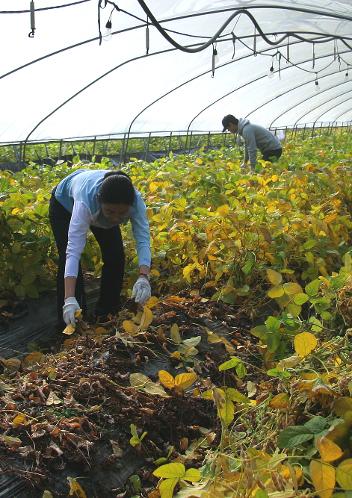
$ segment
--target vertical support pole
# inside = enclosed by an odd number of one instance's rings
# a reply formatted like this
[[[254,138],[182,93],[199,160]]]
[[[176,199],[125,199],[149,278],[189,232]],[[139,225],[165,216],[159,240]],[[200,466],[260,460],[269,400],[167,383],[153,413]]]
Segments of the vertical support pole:
[[[168,153],[172,152],[171,151],[172,141],[172,132],[171,130],[169,137]]]

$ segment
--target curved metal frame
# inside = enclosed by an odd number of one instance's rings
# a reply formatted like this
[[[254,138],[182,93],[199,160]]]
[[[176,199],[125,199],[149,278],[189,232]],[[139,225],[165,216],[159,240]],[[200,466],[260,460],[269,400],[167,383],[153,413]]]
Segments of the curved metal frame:
[[[350,112],[352,111],[352,107],[350,108],[346,111],[345,110],[337,116],[334,122],[337,122],[337,119],[344,115],[346,112]],[[350,123],[351,124],[352,124],[352,120],[348,122]]]
[[[245,114],[245,118],[247,118],[252,114],[258,110],[272,102],[277,99],[285,95],[289,92],[291,92],[306,85],[311,85],[313,81],[307,81],[305,82],[300,84],[292,88],[287,91],[287,90],[266,101],[259,106],[254,109],[246,115]],[[341,72],[340,70],[327,74],[319,77],[320,81],[327,77],[337,74]]]
[[[272,127],[275,121],[276,121],[286,113],[290,111],[296,107],[313,98],[318,96],[318,94],[317,93],[313,93],[306,98],[296,103],[290,107],[289,107],[282,112],[273,119],[270,124],[269,127],[270,128]],[[320,94],[326,91],[326,89],[325,89],[321,91],[318,93]],[[314,83],[314,79],[313,81],[310,81],[310,83]],[[342,83],[346,83],[346,81],[342,81],[344,82],[339,82]],[[297,123],[297,120],[294,125],[295,127]],[[335,74],[337,73],[332,73]]]
[[[223,99],[227,97],[236,91],[261,79],[267,77],[267,75],[266,75],[259,77],[252,80],[239,87],[237,87],[214,101],[210,104],[202,109],[197,115],[193,117],[188,126],[187,130],[189,131],[190,128],[194,120],[198,118],[200,114],[201,114],[212,106],[216,104]],[[333,54],[326,54],[328,55],[321,56],[316,59],[318,60],[327,57],[329,57]],[[286,67],[281,69],[281,71],[286,71],[284,70],[290,69],[290,67]],[[302,64],[309,61],[310,59],[307,60],[302,62],[300,63]],[[275,74],[278,72],[276,70]],[[272,125],[271,123],[270,128]]]
[[[33,132],[47,119],[66,104],[95,83],[120,67],[130,62],[149,56],[147,53],[142,56],[135,57],[116,66],[86,85],[68,99],[58,106],[41,120],[37,124],[30,132],[25,139],[25,145]],[[320,11],[315,11],[311,9],[299,9],[290,7],[264,6],[255,6],[255,8],[277,8],[283,10],[290,10],[304,12],[318,13],[325,16],[339,19],[350,20],[348,16],[335,15]],[[3,78],[10,74],[31,64],[39,61],[50,56],[55,55],[62,51],[67,50],[98,39],[100,37],[96,37],[60,50],[48,55],[42,57],[36,60],[26,64],[1,76],[0,78]],[[210,15],[219,12],[232,11],[235,9],[223,9],[215,11],[198,13],[186,16],[181,16],[161,21],[162,23],[169,22],[173,20],[191,17],[196,17],[200,15]],[[327,38],[331,36],[335,39],[343,41],[350,38],[332,35],[328,35],[325,33],[320,33],[319,36],[324,38],[318,42],[325,42]],[[117,33],[138,29],[145,26],[146,22],[139,26],[135,26],[116,32]],[[287,37],[287,33],[285,33],[281,40],[273,42],[268,40],[266,41],[272,45],[276,45]],[[151,55],[155,55],[172,51],[172,49],[155,52]],[[192,51],[192,47],[197,46],[197,51],[200,49],[199,44],[193,44],[189,46]],[[316,42],[313,40],[302,39],[302,41],[311,42]],[[294,38],[295,34],[290,32],[289,36]],[[211,42],[209,39],[206,43],[208,47]],[[233,14],[237,15],[239,11],[237,11]],[[215,36],[219,36],[219,32],[217,32]],[[251,17],[247,11],[244,12]],[[150,103],[148,107],[154,104]],[[203,48],[205,48],[203,43]]]
[[[335,104],[331,107],[330,107],[319,115],[315,121],[313,121],[313,128],[314,128],[316,123],[321,117],[332,109],[336,106],[337,108],[340,104],[344,103],[349,100],[352,99],[352,95],[349,99],[344,100],[341,102],[337,104]],[[333,101],[342,96],[348,93],[349,93],[351,94],[351,90],[344,92],[322,103],[322,105],[324,105],[330,101]],[[311,109],[309,112],[305,113],[302,117],[303,117],[313,111],[319,107],[318,105],[315,109]]]

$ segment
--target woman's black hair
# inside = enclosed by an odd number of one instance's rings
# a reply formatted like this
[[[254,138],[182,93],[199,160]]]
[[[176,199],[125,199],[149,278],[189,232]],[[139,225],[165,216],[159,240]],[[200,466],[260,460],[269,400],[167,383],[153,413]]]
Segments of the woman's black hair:
[[[133,205],[135,198],[135,191],[131,180],[129,176],[125,173],[121,171],[110,171],[105,174],[99,193],[99,199],[100,203],[118,204],[122,204]]]

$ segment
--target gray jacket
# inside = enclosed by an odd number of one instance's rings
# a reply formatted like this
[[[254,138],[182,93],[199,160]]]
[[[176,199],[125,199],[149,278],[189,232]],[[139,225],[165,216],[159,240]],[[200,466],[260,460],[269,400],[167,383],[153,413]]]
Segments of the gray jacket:
[[[261,126],[250,123],[248,119],[244,119],[240,118],[238,125],[238,134],[243,137],[245,144],[245,153],[244,160],[246,161],[249,159],[251,166],[254,167],[256,163],[256,154],[258,148],[263,154],[263,152],[281,149],[281,144],[277,137],[276,137],[268,130]]]

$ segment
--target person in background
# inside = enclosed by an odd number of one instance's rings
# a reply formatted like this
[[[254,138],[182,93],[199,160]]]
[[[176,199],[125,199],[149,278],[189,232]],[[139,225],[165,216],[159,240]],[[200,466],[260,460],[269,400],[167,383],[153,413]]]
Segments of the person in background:
[[[80,258],[86,242],[87,233],[90,228],[100,246],[103,264],[101,276],[100,295],[95,309],[96,318],[116,313],[120,307],[120,295],[123,283],[125,259],[122,237],[119,225],[130,220],[134,237],[136,241],[139,264],[139,276],[133,287],[132,295],[137,303],[144,304],[151,295],[149,276],[151,261],[150,238],[149,225],[146,212],[146,207],[140,193],[135,189],[129,176],[120,171],[94,170],[80,169],[66,177],[54,188],[50,201],[49,216],[59,256],[57,279],[57,302],[59,325],[75,324],[75,311],[86,308],[82,273]]]
[[[274,162],[282,156],[282,147],[278,138],[265,128],[255,124],[250,123],[249,119],[238,119],[230,114],[222,118],[223,132],[228,131],[234,134],[238,133],[243,138],[245,145],[244,161],[241,166],[242,167],[246,165],[249,159],[251,169],[254,170],[257,160],[257,148],[261,151],[264,160]]]

